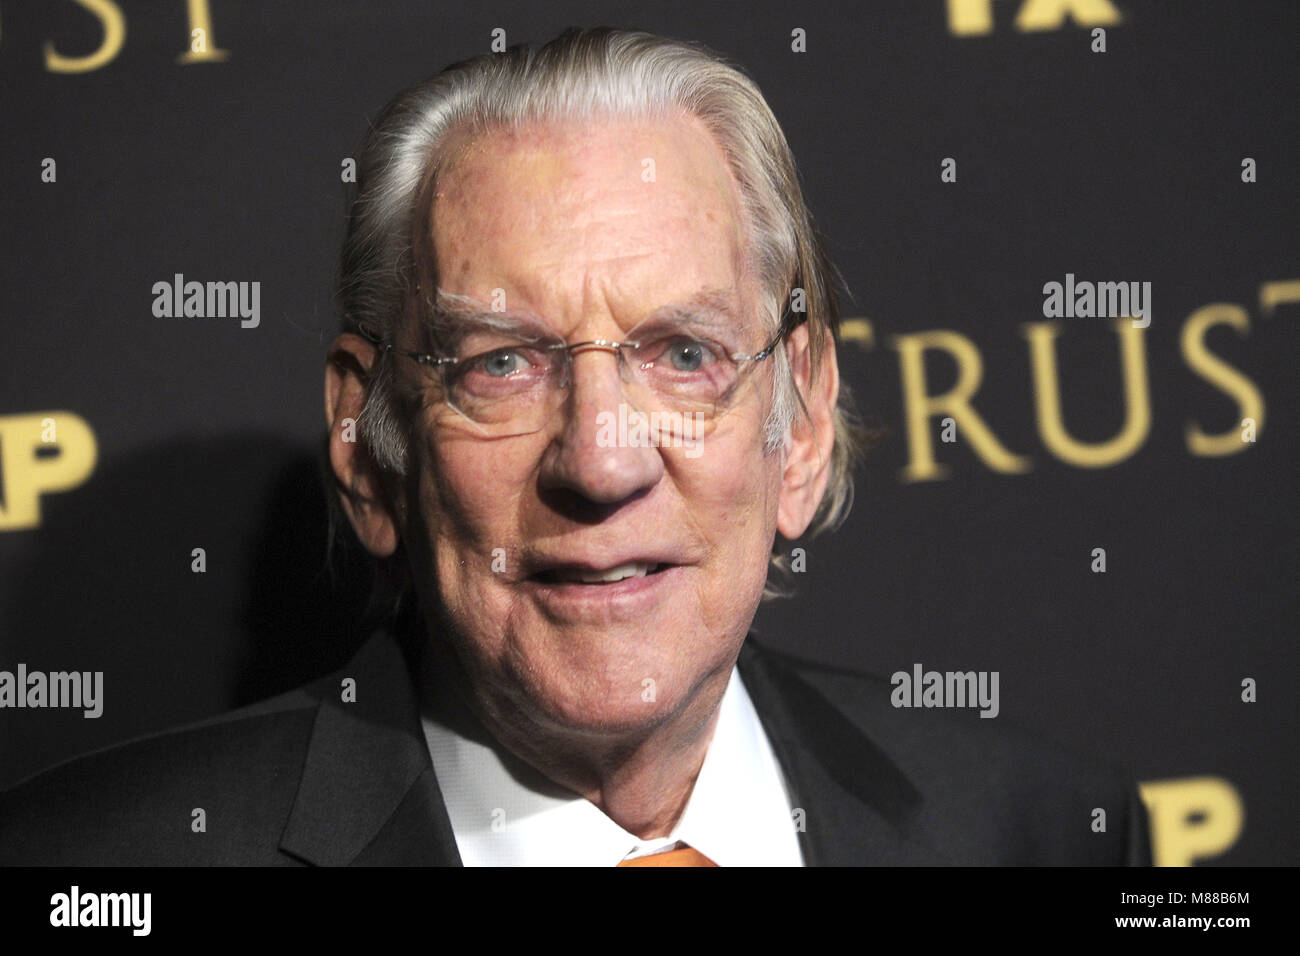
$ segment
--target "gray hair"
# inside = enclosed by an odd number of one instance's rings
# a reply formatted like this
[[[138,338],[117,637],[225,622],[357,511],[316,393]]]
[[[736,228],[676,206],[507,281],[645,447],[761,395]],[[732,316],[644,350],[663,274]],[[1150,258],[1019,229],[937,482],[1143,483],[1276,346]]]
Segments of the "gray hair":
[[[765,311],[773,334],[793,290],[802,292],[811,348],[811,373],[816,381],[828,339],[838,337],[839,309],[832,267],[803,196],[794,159],[782,130],[754,82],[738,68],[702,44],[612,28],[574,29],[537,49],[523,45],[458,62],[396,96],[372,126],[357,158],[358,185],[342,254],[338,292],[345,330],[393,342],[394,322],[415,310],[422,294],[437,287],[428,235],[434,185],[453,138],[539,122],[613,115],[634,119],[689,115],[702,121],[720,145],[741,193],[751,263],[761,283]],[[399,405],[391,353],[383,354],[372,369],[358,430],[380,468],[400,476],[407,472],[409,414]],[[853,499],[853,466],[866,451],[868,437],[856,420],[848,388],[841,384],[828,486],[810,530],[813,534],[835,527],[846,517]],[[768,454],[786,447],[796,413],[808,414],[790,373],[784,348],[775,350],[777,385],[765,430]],[[773,564],[783,569],[785,561],[774,555]]]

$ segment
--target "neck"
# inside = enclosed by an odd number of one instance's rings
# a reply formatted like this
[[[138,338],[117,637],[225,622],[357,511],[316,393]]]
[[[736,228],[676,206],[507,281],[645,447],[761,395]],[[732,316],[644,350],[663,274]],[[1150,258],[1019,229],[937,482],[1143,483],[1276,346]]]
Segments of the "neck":
[[[434,638],[426,642],[421,669],[425,680],[426,700],[436,701],[440,716],[462,733],[510,753],[553,783],[584,797],[624,829],[644,840],[667,836],[680,819],[686,807],[716,727],[722,698],[730,678],[730,667],[709,674],[675,712],[651,728],[612,735],[567,732],[538,722],[508,699],[476,692],[446,638]]]

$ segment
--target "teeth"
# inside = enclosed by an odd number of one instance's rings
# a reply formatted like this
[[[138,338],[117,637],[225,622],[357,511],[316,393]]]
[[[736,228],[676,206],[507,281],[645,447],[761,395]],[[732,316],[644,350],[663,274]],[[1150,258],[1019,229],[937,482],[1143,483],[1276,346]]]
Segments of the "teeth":
[[[630,562],[602,571],[587,571],[576,569],[558,569],[556,575],[560,581],[574,581],[591,584],[600,583],[613,583],[627,578],[644,576],[656,568],[658,564],[639,562]]]

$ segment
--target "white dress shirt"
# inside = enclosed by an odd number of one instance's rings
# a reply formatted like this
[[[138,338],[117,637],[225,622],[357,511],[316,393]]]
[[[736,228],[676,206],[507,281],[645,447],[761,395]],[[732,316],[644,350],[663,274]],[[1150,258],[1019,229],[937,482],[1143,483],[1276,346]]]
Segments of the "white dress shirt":
[[[585,798],[551,782],[490,738],[480,723],[455,705],[424,706],[423,729],[461,857],[465,866],[614,866],[623,860],[672,848],[680,840],[721,866],[803,866],[785,778],[737,670],[733,668],[722,702],[714,734],[683,815],[668,837],[647,841],[625,830]],[[437,691],[430,686],[424,692],[426,701]]]

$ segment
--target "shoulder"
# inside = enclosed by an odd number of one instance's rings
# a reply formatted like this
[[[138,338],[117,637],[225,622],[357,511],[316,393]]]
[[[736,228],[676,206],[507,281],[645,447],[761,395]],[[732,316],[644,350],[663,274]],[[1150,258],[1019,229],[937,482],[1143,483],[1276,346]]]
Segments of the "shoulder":
[[[854,751],[869,749],[887,759],[916,797],[911,826],[921,841],[935,845],[955,860],[1019,863],[1149,863],[1147,820],[1132,777],[1118,764],[1093,754],[1074,752],[1000,717],[981,717],[978,708],[896,707],[895,684],[885,678],[805,661],[756,645],[741,660],[770,697],[778,695],[797,702],[781,721],[794,744],[829,761],[852,761]]]
[[[887,753],[897,764],[928,780],[959,775],[966,776],[977,768],[994,777],[1005,777],[1028,762],[1038,769],[1028,784],[1079,776],[1119,779],[1119,770],[1106,762],[1061,748],[1038,734],[997,717],[981,717],[978,707],[904,706],[895,705],[896,685],[885,677],[821,665],[762,649],[761,653],[773,667],[781,668],[814,690]]]
[[[253,864],[278,862],[275,848],[291,807],[321,695],[329,677],[290,692],[198,723],[124,743],[67,761],[0,793],[0,865],[126,865]]]

